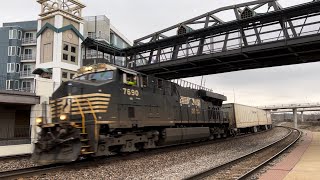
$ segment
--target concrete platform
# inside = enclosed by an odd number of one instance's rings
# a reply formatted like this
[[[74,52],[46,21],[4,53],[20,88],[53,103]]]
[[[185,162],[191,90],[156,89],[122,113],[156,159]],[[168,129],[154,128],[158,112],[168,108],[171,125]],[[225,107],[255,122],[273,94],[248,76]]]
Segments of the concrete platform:
[[[299,145],[280,162],[271,168],[258,179],[263,180],[284,180],[319,180],[320,178],[320,132],[315,132],[305,131],[303,138],[302,136],[303,141],[299,143]]]
[[[31,154],[32,150],[32,144],[25,144],[21,145],[16,145],[4,146],[0,146],[0,157],[13,156],[18,155]]]

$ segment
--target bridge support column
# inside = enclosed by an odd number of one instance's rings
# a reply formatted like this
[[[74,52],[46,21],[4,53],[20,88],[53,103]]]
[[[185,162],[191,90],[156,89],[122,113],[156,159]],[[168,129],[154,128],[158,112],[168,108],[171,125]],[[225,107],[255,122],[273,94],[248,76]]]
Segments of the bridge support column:
[[[303,113],[305,112],[301,111],[301,122],[304,122],[304,114]]]
[[[294,128],[297,128],[297,108],[294,108],[293,111],[293,118]]]

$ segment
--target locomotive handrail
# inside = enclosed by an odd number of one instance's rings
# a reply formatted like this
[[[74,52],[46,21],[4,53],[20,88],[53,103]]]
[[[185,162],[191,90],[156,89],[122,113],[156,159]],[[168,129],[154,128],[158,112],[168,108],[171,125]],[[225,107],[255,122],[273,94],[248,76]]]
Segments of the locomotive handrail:
[[[78,107],[79,108],[82,119],[82,133],[86,133],[85,130],[85,118],[84,114],[82,110],[82,108],[77,97],[75,97]]]
[[[94,118],[95,125],[97,122],[97,117],[94,111],[91,103],[89,99],[86,99],[89,105],[90,109],[91,112]]]

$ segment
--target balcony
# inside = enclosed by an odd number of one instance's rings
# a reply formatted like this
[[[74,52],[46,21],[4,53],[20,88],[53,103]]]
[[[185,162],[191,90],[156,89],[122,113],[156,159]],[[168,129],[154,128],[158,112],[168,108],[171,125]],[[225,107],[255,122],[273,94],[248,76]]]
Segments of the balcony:
[[[22,45],[36,45],[37,39],[35,38],[23,38],[22,41]]]
[[[22,62],[35,62],[36,60],[36,55],[34,54],[22,54],[21,59]]]
[[[34,78],[35,76],[36,75],[32,74],[32,71],[21,71],[20,74],[20,78]]]

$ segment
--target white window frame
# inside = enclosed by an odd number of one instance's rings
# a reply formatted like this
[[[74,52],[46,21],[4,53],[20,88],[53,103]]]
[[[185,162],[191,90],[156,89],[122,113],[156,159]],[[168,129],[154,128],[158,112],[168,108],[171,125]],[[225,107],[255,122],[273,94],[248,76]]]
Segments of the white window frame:
[[[16,56],[17,52],[17,47],[15,46],[8,46],[8,56]],[[13,49],[15,49],[14,53],[13,54]]]
[[[10,29],[9,32],[9,39],[17,39],[18,37],[18,33],[17,29]],[[16,36],[14,38],[14,32],[16,32]]]
[[[11,90],[14,88],[11,89],[11,82],[15,83],[14,82],[13,80],[6,80],[6,90]]]
[[[7,63],[7,73],[15,73],[15,63]],[[12,68],[13,68],[13,69],[12,70]]]

